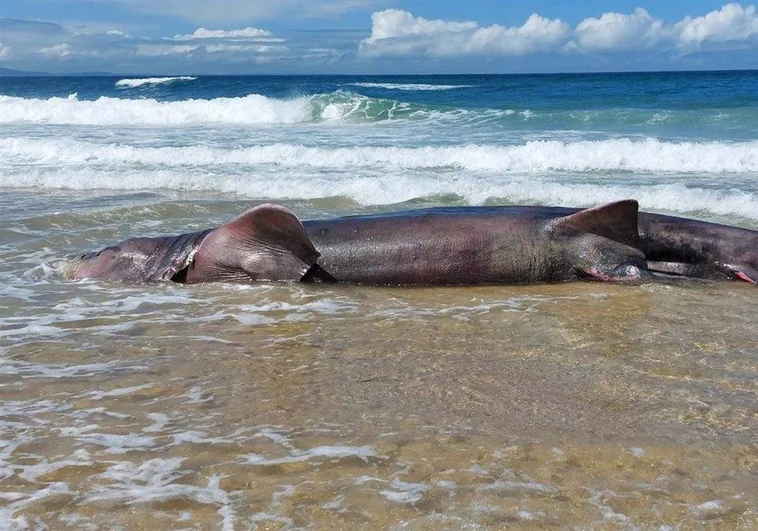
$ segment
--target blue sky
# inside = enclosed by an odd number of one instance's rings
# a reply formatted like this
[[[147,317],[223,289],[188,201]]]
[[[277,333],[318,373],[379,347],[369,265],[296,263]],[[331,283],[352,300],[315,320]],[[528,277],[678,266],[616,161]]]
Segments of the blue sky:
[[[191,0],[0,0],[0,67],[59,73],[105,71],[121,74],[331,73],[486,73],[758,68],[758,11],[754,4],[704,0],[651,1],[593,0],[533,0],[529,2],[501,0]]]

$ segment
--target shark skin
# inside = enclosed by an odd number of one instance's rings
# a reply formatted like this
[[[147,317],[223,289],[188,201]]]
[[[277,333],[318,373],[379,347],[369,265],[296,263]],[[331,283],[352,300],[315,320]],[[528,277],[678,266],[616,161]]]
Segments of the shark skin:
[[[741,280],[753,284],[758,283],[758,231],[674,216],[640,212],[637,217],[638,239],[626,243],[643,252],[649,273],[715,280]],[[412,220],[444,217],[457,219],[460,225],[471,227],[479,223],[485,227],[485,220],[523,220],[533,225],[554,223],[556,219],[578,214],[582,209],[563,207],[523,206],[464,207],[441,207],[393,212],[371,216],[353,216],[329,220],[303,222],[311,239],[322,254],[319,264],[339,279],[342,270],[361,262],[364,270],[372,267],[366,253],[377,253],[379,247],[386,246],[391,239],[386,230],[407,230],[407,223],[418,224]],[[580,271],[579,276],[602,280],[602,276]],[[361,273],[347,271],[342,278],[360,277]],[[361,242],[362,237],[368,241],[364,248]],[[604,234],[613,240],[614,234]],[[368,242],[374,242],[373,249]]]
[[[643,281],[655,279],[657,274],[710,279],[737,279],[753,283],[758,282],[758,231],[675,217],[638,212],[637,201],[627,200],[587,209],[533,206],[477,207],[445,207],[300,222],[290,210],[276,205],[261,205],[214,229],[181,235],[152,238],[134,238],[98,252],[82,255],[73,261],[70,277],[143,282],[166,280],[187,283],[223,281],[232,282],[274,281],[337,282],[376,285],[440,285],[507,284],[585,280],[610,281]]]
[[[654,271],[688,277],[719,280],[724,279],[737,279],[753,284],[758,283],[758,231],[678,217],[655,214],[641,214],[639,220],[639,228],[643,251],[647,256],[649,268]]]
[[[373,216],[353,216],[328,220],[306,221],[304,225],[312,242],[322,255],[317,264],[339,282],[379,285],[439,285],[514,284],[581,280],[622,281],[651,279],[640,244],[637,226],[638,205],[636,201],[628,200],[570,212],[565,217],[539,207],[529,209],[447,208],[429,209]]]

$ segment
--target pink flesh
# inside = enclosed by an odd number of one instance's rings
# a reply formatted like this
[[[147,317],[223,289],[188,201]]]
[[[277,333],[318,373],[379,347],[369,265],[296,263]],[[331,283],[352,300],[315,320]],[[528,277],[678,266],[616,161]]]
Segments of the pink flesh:
[[[756,281],[741,271],[737,271],[735,274],[736,277],[747,282],[751,284],[756,284]]]

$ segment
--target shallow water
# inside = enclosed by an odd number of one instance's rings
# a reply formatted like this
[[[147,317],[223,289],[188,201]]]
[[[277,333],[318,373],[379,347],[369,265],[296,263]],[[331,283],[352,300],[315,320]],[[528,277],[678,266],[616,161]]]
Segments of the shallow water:
[[[3,195],[3,225],[0,235],[0,518],[9,528],[179,528],[188,529],[393,528],[423,529],[580,527],[594,529],[672,528],[753,528],[758,522],[758,353],[754,287],[741,283],[669,283],[623,286],[596,283],[452,288],[384,288],[288,284],[234,285],[131,285],[62,279],[60,257],[133,235],[191,230],[219,223],[251,204],[237,200],[151,193],[96,195],[12,191]],[[370,210],[339,199],[289,203],[304,218]]]

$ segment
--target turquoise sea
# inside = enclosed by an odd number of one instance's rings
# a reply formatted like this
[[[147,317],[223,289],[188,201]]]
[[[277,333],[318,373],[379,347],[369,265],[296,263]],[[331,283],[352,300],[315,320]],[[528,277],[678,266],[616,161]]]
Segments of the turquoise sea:
[[[66,256],[103,247],[131,236],[187,232],[213,226],[260,202],[285,203],[304,219],[442,205],[544,204],[583,207],[623,198],[638,198],[641,209],[758,228],[758,71],[474,76],[0,77],[0,528],[380,529],[542,528],[625,529],[752,528],[758,524],[758,325],[755,287],[733,282],[620,286],[593,283],[463,288],[380,288],[286,284],[185,286],[73,282],[62,277]]]

